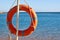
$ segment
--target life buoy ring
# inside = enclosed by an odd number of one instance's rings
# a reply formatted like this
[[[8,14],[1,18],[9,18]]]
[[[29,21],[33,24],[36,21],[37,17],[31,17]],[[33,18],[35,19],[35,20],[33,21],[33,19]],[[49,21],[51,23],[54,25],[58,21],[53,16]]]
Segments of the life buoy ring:
[[[35,28],[36,30],[37,22],[37,18],[36,14],[32,8],[31,8],[26,5],[20,4],[22,5],[18,5],[20,6],[19,9],[19,10],[24,11],[26,11],[30,16],[32,18],[31,23],[28,29],[24,30],[18,30],[18,36],[26,36],[30,34],[34,31]],[[16,35],[17,30],[16,29],[12,23],[12,19],[13,15],[17,12],[17,6],[14,7],[8,12],[7,17],[7,24],[9,29],[12,34]],[[31,9],[31,13],[30,10]],[[29,8],[30,8],[30,9],[29,10]]]

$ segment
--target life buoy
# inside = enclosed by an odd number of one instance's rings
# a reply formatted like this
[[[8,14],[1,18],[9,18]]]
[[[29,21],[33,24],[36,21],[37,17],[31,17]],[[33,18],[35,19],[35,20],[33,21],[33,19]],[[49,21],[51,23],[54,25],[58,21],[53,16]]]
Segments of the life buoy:
[[[19,4],[19,10],[24,11],[26,11],[30,16],[32,18],[31,23],[28,29],[24,30],[18,30],[18,36],[26,36],[30,34],[34,31],[35,28],[36,30],[37,22],[37,18],[36,14],[32,8],[31,8],[26,5],[21,4],[20,6]],[[12,34],[16,35],[17,30],[16,29],[12,23],[12,20],[13,16],[17,11],[17,6],[14,7],[8,12],[7,17],[7,24],[9,29]],[[31,9],[31,13],[30,10]],[[30,8],[30,9],[29,10],[29,8]]]

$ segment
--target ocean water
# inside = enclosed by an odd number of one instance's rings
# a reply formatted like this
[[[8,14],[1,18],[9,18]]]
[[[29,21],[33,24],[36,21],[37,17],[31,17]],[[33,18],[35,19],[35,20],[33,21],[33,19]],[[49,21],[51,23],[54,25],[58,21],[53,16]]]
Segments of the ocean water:
[[[26,37],[30,38],[31,40],[60,40],[60,12],[36,12],[36,15],[37,15],[38,24],[37,24],[37,27],[36,30],[31,34],[27,36]],[[7,13],[4,13],[4,14],[0,14],[0,38],[5,38],[5,37],[8,37],[8,34],[9,34],[9,30],[6,22]],[[26,13],[24,12],[22,12],[19,14],[19,30],[24,30],[28,28],[31,22],[31,20],[29,14]],[[15,28],[16,27],[16,14],[13,16],[12,22]],[[12,36],[16,36],[12,34]],[[31,39],[32,38],[32,39]]]

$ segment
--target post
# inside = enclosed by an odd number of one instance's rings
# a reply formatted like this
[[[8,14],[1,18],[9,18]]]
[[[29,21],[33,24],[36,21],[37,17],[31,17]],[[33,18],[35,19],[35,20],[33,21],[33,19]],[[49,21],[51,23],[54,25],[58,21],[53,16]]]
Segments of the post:
[[[17,32],[16,33],[16,40],[18,40],[18,33],[19,21],[19,0],[17,0],[17,14],[16,25]]]
[[[8,40],[12,40],[11,34],[9,32],[8,36]]]

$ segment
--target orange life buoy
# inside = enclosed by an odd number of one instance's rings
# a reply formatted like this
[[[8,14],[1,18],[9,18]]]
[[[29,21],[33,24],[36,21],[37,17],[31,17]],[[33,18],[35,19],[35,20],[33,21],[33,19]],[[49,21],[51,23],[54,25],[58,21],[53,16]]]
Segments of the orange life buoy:
[[[24,30],[18,30],[18,36],[26,36],[30,34],[34,31],[35,28],[36,30],[37,22],[37,18],[36,14],[33,9],[26,5],[21,4],[20,6],[19,4],[19,10],[24,11],[26,11],[30,16],[32,18],[31,23],[28,29]],[[8,12],[7,17],[7,24],[9,29],[12,34],[16,35],[17,30],[16,29],[13,25],[12,23],[12,19],[13,15],[17,12],[17,6],[14,7]],[[31,13],[30,11],[31,8]],[[30,9],[29,10],[29,8],[30,8]]]

